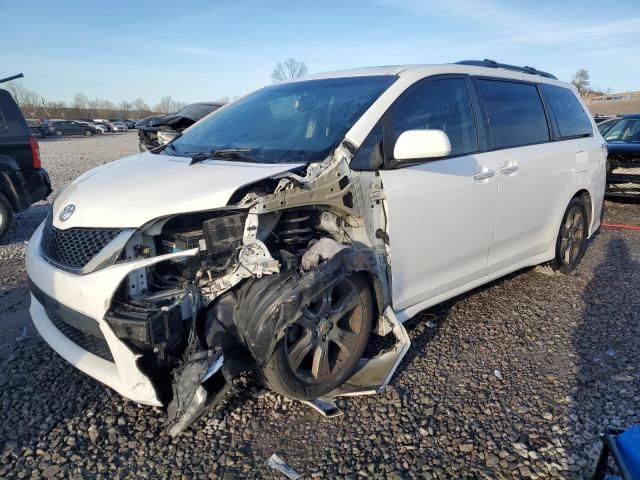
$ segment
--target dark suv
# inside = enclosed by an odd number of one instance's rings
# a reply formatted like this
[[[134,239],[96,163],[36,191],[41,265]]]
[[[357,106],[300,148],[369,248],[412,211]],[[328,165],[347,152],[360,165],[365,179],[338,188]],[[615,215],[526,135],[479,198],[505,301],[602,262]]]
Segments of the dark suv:
[[[632,198],[640,198],[640,114],[629,114],[598,124],[598,128],[607,143],[608,152],[607,165],[607,195],[612,196]]]
[[[32,203],[45,199],[52,191],[49,177],[46,171],[41,166],[37,139],[31,133],[30,129],[19,108],[10,94],[6,90],[0,89],[0,239],[8,232],[14,213],[27,209]]]

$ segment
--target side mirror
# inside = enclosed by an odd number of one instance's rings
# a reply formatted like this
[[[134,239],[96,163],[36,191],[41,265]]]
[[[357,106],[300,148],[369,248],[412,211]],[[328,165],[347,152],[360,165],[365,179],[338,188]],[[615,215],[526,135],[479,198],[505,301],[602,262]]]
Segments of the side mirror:
[[[450,142],[446,133],[442,130],[426,129],[421,130],[408,130],[403,132],[396,141],[393,154],[394,158],[397,163],[408,163],[412,160],[441,158],[450,154],[451,150]]]

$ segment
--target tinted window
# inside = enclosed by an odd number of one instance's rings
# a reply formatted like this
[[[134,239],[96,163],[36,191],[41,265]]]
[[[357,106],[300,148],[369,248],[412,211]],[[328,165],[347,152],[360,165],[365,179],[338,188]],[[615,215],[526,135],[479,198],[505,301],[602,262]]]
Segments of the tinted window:
[[[493,141],[494,148],[507,148],[544,142],[549,140],[549,134],[547,122],[543,106],[537,89],[535,85],[503,81],[485,80],[479,80],[478,85],[487,113],[490,131]]]
[[[556,120],[561,137],[564,138],[593,135],[593,131],[591,123],[587,115],[575,95],[571,90],[566,88],[543,84],[541,86],[544,97]]]
[[[394,138],[397,139],[403,131],[415,129],[439,129],[447,133],[451,144],[451,155],[457,155],[471,153],[478,150],[478,144],[471,102],[465,79],[457,78],[423,82],[412,88],[395,103],[392,109],[393,129]]]

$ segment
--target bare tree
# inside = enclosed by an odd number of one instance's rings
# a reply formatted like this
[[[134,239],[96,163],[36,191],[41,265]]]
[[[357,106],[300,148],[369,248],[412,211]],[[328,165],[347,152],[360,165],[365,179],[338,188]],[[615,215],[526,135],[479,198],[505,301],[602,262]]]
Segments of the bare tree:
[[[276,66],[273,70],[271,76],[273,82],[278,82],[290,79],[294,79],[302,76],[306,74],[308,70],[307,65],[303,62],[294,59],[294,58],[290,58],[282,62],[278,62]]]
[[[84,110],[86,109],[89,102],[88,98],[85,94],[81,93],[76,93],[74,96],[73,102],[72,103],[72,107],[77,109],[80,110]]]
[[[184,108],[187,104],[184,102],[173,100],[171,96],[166,96],[161,98],[160,102],[154,107],[155,111],[162,113],[174,113]]]
[[[9,91],[18,105],[21,106],[23,105],[25,98],[29,91],[22,82],[15,80],[9,82],[2,86]]]
[[[171,96],[166,96],[161,98],[160,102],[155,106],[155,110],[162,113],[173,113],[173,100]]]
[[[177,112],[181,110],[187,106],[188,105],[186,102],[176,101],[174,103],[174,108],[173,112]]]
[[[576,88],[581,96],[586,95],[589,91],[590,81],[590,77],[588,72],[585,68],[580,68],[574,75],[571,82]]]
[[[137,111],[136,112],[137,118],[142,118],[142,114],[143,112],[147,112],[150,110],[148,106],[145,101],[141,98],[136,98],[132,103],[133,110]]]
[[[127,117],[128,112],[132,109],[133,106],[131,102],[125,101],[121,101],[119,104],[119,106],[125,117]]]

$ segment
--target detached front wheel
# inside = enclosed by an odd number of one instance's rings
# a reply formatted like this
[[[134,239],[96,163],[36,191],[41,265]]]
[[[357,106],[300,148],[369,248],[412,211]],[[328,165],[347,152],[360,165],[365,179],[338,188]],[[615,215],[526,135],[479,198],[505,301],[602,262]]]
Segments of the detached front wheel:
[[[289,397],[307,400],[318,398],[330,392],[343,383],[351,376],[365,350],[372,327],[374,310],[372,293],[366,279],[361,275],[354,275],[325,290],[320,289],[319,294],[304,311],[298,321],[290,326],[267,363],[262,372],[268,386],[275,391]]]

